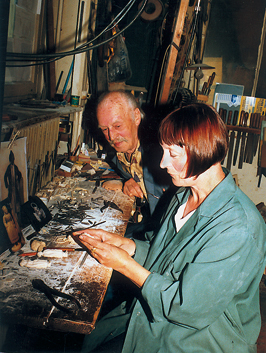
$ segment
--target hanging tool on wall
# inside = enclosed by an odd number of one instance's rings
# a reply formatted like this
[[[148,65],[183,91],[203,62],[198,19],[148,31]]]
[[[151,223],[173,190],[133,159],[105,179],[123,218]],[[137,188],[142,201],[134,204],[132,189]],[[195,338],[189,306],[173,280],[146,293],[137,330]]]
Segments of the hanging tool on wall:
[[[245,147],[246,143],[246,132],[244,131],[242,132],[241,141],[241,145],[240,150],[239,161],[238,168],[241,169],[242,169],[243,164],[244,160]],[[245,112],[243,118],[243,127],[247,127],[247,122],[249,117],[249,113],[247,112]]]
[[[227,163],[226,167],[229,171],[231,168],[232,157],[234,144],[235,134],[234,130],[232,130],[230,136],[229,143],[229,147],[227,157]],[[233,113],[232,110],[230,110],[228,116],[227,124],[230,125],[232,124],[232,117]]]
[[[254,127],[260,131],[261,131],[261,128],[263,117],[261,114],[257,113],[255,113],[255,116]],[[259,144],[260,138],[260,134],[256,134],[254,137],[253,155],[254,156],[256,155]]]
[[[246,145],[245,148],[244,158],[244,162],[251,164],[252,164],[253,156],[253,151],[254,137],[254,133],[250,132],[248,132]],[[250,128],[254,128],[254,122],[256,117],[254,113],[251,113],[250,116],[250,122],[249,126]]]
[[[233,166],[237,165],[236,164],[240,142],[241,136],[241,131],[238,131],[236,141],[234,153],[233,162]],[[242,126],[245,112],[242,109],[240,116],[239,122],[239,126]]]

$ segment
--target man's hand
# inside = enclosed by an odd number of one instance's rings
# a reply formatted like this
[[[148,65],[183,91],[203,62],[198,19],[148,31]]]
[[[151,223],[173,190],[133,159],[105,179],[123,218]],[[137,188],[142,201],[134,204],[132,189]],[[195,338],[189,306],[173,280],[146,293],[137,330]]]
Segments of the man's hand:
[[[130,179],[124,183],[123,192],[127,195],[131,197],[134,196],[139,198],[143,198],[143,193],[140,187],[137,183],[132,177],[131,179]]]

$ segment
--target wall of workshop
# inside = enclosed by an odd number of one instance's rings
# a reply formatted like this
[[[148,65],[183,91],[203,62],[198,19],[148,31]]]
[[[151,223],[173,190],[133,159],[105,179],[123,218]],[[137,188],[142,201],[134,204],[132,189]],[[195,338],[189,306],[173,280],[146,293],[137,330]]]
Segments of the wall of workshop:
[[[247,163],[243,163],[242,169],[238,169],[238,159],[236,165],[231,167],[231,171],[232,175],[236,175],[239,187],[254,203],[256,205],[261,202],[264,202],[266,205],[266,177],[262,175],[260,186],[259,188],[258,185],[259,178],[257,175],[258,153],[258,151],[253,160],[252,164]],[[223,166],[226,166],[227,157],[224,162]]]
[[[212,2],[212,6],[205,50],[204,58],[203,62],[210,65],[214,66],[216,74],[215,82],[244,85],[244,95],[251,95],[253,84],[263,21],[265,9],[265,0],[217,0]],[[235,166],[230,167],[232,174],[237,176],[238,183],[241,190],[256,204],[263,202],[266,204],[266,178],[262,176],[260,187],[258,187],[259,176],[257,176],[258,158],[258,152],[253,160],[253,164],[243,163],[243,169],[238,169],[238,160]],[[255,97],[266,98],[266,85],[265,81],[266,67],[266,52],[264,52],[260,70],[260,76]],[[207,103],[212,104],[214,86]],[[209,71],[204,71],[205,77],[201,81],[201,85],[208,77]],[[226,158],[224,164],[226,167]]]
[[[85,43],[88,38],[89,21],[91,13],[91,0],[63,0],[54,0],[53,4],[54,32],[57,51],[61,52],[70,51]],[[87,69],[86,58],[87,52],[76,55],[66,56],[56,62],[56,82],[58,82],[61,75],[61,79],[58,88],[58,93],[62,93],[66,94],[70,91],[72,95],[82,96],[82,91],[88,92]]]
[[[244,95],[250,96],[252,90],[257,60],[265,9],[265,0],[218,0],[212,1],[210,19],[208,29],[204,58],[209,57],[221,57],[223,62],[222,73],[223,83],[228,83],[242,85],[244,86]],[[266,53],[264,53],[260,70],[260,76],[255,97],[266,98],[266,84],[265,80],[266,70]]]

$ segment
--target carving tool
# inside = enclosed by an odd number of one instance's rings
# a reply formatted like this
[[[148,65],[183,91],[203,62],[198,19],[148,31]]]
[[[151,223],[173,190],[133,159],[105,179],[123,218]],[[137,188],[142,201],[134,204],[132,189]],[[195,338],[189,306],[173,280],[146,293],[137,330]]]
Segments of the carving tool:
[[[94,194],[99,186],[100,186],[100,179],[97,179],[95,183],[95,186],[92,192],[92,194]]]
[[[254,134],[251,132],[249,132],[247,136],[247,140],[245,150],[244,158],[244,162],[251,164],[252,164],[253,156],[253,150],[254,138]],[[254,121],[256,117],[254,113],[251,113],[250,118],[250,122],[249,127],[252,128],[254,127]]]
[[[227,162],[226,167],[229,171],[231,168],[231,167],[233,151],[235,137],[235,133],[234,130],[232,130],[230,135],[229,146],[227,157]],[[228,118],[228,125],[231,125],[233,111],[229,111]]]
[[[65,247],[67,248],[61,247],[45,247],[42,249],[47,250],[45,249],[54,250],[60,250],[70,252],[81,251],[85,251],[85,249],[81,248],[69,248]],[[36,256],[37,254],[37,252],[26,252],[28,253],[24,253],[18,254],[18,256],[23,257],[27,257]]]
[[[206,93],[208,96],[211,90],[211,87],[213,84],[216,74],[214,71],[211,76],[211,78],[209,84],[207,86],[207,93]]]
[[[227,111],[228,110],[224,109],[222,111],[222,119],[225,124],[226,124],[227,118]]]
[[[255,156],[257,152],[258,147],[260,138],[261,125],[262,119],[262,115],[258,114],[260,113],[255,113],[255,117],[254,126],[257,130],[258,129],[259,134],[256,134],[254,137],[253,154],[253,156]]]
[[[79,268],[81,268],[85,262],[89,254],[87,251],[79,265]]]
[[[238,155],[239,146],[241,137],[241,131],[238,131],[236,141],[234,153],[233,162],[233,166],[237,165],[236,164],[237,159]],[[241,113],[239,122],[239,126],[242,126],[243,121],[244,117],[245,111],[242,110]]]
[[[239,161],[238,168],[241,169],[242,169],[243,164],[244,160],[244,156],[246,141],[246,132],[243,131],[242,133],[241,144],[240,150]],[[245,112],[247,113],[244,113],[243,127],[245,127],[247,126],[248,116],[249,118],[249,113]]]
[[[105,209],[109,207],[119,211],[123,213],[123,209],[122,211],[114,202],[110,201],[108,201],[104,200],[104,206],[100,209],[102,213],[104,210]]]

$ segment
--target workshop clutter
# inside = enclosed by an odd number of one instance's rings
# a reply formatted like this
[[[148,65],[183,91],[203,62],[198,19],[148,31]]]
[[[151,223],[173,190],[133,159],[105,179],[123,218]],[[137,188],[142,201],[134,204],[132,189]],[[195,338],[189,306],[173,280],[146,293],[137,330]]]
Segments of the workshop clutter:
[[[258,152],[258,170],[260,167],[263,136],[262,127],[264,120],[265,122],[266,103],[266,99],[245,96],[217,93],[214,99],[214,105],[222,119],[227,126],[229,135],[229,147],[226,162],[226,167],[230,170],[232,165],[242,169],[244,163],[252,164],[255,156]],[[259,169],[257,174],[260,174]]]

